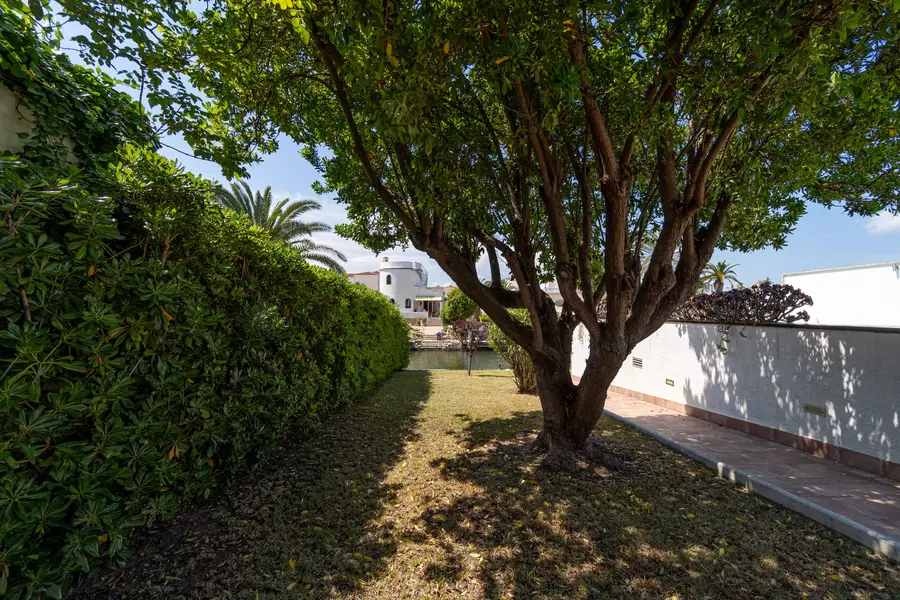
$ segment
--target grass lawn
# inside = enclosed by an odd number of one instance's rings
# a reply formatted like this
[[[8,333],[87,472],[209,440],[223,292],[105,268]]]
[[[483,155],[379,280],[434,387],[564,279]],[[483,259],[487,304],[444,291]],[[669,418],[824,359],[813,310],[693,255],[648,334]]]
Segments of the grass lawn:
[[[128,567],[77,589],[76,598],[353,598],[368,599],[431,598],[736,598],[900,598],[900,568],[823,527],[713,477],[712,473],[623,425],[604,417],[599,432],[608,450],[626,462],[621,470],[610,473],[600,468],[577,476],[536,469],[536,458],[523,448],[541,426],[538,398],[516,394],[511,378],[502,372],[400,372],[367,401],[330,416],[315,434],[287,442],[285,452],[267,471],[248,478],[207,503],[186,509],[172,522],[142,538]]]

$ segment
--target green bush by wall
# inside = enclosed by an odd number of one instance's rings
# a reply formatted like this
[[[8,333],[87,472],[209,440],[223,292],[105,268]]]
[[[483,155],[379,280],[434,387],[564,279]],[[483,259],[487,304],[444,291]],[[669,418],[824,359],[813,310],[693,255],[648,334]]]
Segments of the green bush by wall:
[[[90,179],[93,175],[92,168],[105,162],[124,143],[128,142],[143,146],[159,146],[151,120],[144,115],[139,104],[125,93],[115,89],[115,80],[105,73],[72,63],[59,46],[59,39],[38,36],[33,18],[22,13],[15,4],[0,0],[0,84],[22,101],[22,106],[0,120],[0,131],[14,128],[20,113],[32,131],[21,141],[22,155],[32,162],[53,166],[74,162],[84,169],[83,178]],[[13,150],[0,147],[0,152]]]
[[[497,326],[492,322],[488,321],[489,325],[487,342],[490,346],[511,368],[518,393],[537,394],[537,388],[533,365],[531,358],[525,350],[516,344]],[[513,309],[509,311],[512,317],[525,324],[531,323],[526,309]]]
[[[182,501],[207,495],[215,486],[264,460],[286,428],[308,425],[322,412],[358,398],[408,361],[408,329],[398,311],[381,294],[350,283],[342,276],[309,266],[290,248],[210,201],[210,184],[151,152],[126,147],[119,163],[108,168],[102,197],[68,182],[47,181],[50,172],[8,163],[0,165],[0,594],[14,598],[59,597],[72,576],[102,563],[121,565],[132,530],[169,517]]]

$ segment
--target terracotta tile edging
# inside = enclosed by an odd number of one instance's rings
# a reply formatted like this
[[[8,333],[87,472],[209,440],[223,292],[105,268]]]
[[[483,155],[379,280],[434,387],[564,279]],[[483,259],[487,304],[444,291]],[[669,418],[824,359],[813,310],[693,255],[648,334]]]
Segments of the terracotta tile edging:
[[[818,522],[876,552],[896,563],[900,564],[900,542],[884,535],[823,507],[791,493],[775,485],[706,455],[665,436],[660,433],[610,411],[605,409],[604,413],[618,420],[686,456],[699,462],[716,473],[718,477],[745,486],[752,492],[782,506]]]
[[[900,464],[856,451],[785,431],[727,416],[700,408],[657,397],[618,386],[612,385],[609,390],[629,397],[663,407],[676,412],[697,418],[750,435],[800,450],[816,456],[845,464],[881,476],[900,481]]]

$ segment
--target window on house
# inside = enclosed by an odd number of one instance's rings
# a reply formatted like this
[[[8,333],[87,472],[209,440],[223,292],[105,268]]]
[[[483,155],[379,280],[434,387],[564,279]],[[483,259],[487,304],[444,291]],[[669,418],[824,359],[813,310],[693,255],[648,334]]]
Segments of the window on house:
[[[411,299],[407,298],[405,302],[405,308],[409,309],[413,306],[412,305]]]
[[[386,277],[386,285],[391,285],[392,283],[392,278],[390,274],[389,273]]]

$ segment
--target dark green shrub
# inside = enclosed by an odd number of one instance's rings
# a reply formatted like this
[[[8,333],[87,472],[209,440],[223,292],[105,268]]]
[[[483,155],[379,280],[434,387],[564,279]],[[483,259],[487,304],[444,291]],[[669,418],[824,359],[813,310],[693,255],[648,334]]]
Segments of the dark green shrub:
[[[58,597],[71,578],[103,561],[120,566],[134,528],[165,519],[185,500],[206,496],[217,485],[264,460],[286,428],[313,423],[318,414],[360,397],[409,360],[408,328],[397,310],[380,294],[304,262],[295,249],[251,227],[242,218],[210,201],[211,185],[153,153],[130,148],[109,171],[103,197],[71,184],[41,180],[50,175],[6,163],[0,173],[0,591],[13,598]]]
[[[498,327],[494,323],[489,323],[487,342],[491,347],[509,366],[513,373],[514,380],[519,393],[536,394],[537,390],[533,364],[529,355],[522,347],[516,344]],[[509,311],[512,316],[523,323],[531,323],[525,309],[514,309]]]

